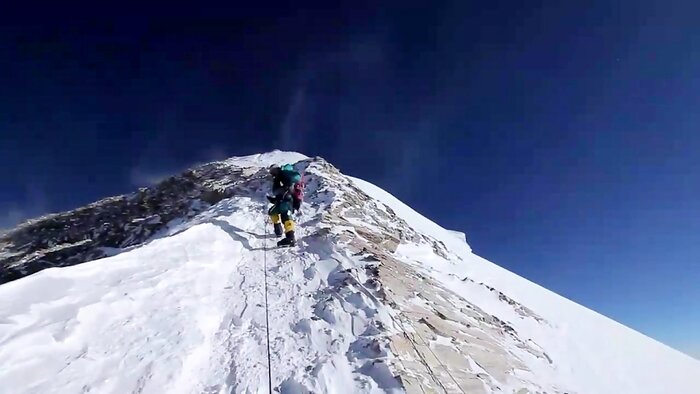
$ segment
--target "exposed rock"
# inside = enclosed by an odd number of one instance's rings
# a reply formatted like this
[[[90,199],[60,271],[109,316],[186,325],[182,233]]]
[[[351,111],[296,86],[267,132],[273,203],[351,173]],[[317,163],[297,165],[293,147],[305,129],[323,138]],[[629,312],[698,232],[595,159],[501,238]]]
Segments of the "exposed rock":
[[[107,198],[76,210],[48,215],[22,223],[16,228],[0,234],[0,284],[12,281],[50,267],[70,266],[107,256],[106,250],[122,249],[143,243],[165,228],[171,220],[191,218],[219,200],[235,196],[239,191],[262,187],[261,181],[265,173],[244,173],[245,169],[228,166],[223,161],[204,165],[166,179],[152,187],[142,188],[131,194]]]

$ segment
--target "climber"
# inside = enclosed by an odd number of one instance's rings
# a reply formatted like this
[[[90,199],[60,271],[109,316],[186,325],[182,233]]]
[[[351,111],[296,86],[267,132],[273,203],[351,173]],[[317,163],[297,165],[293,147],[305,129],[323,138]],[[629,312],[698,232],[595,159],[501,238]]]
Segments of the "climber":
[[[303,197],[303,189],[302,176],[296,171],[292,165],[288,164],[281,167],[274,165],[269,169],[269,173],[273,176],[272,196],[266,196],[273,205],[268,212],[274,226],[275,233],[278,237],[285,233],[285,238],[281,240],[276,244],[279,246],[295,246],[295,241],[294,222],[291,216],[292,211],[299,211]]]

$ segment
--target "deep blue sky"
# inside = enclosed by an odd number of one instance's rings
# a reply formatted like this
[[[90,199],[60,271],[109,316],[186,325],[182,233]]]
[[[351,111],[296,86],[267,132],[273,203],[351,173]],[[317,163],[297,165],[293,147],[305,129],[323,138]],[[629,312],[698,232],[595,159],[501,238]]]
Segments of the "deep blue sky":
[[[191,8],[137,4],[95,8],[60,6],[28,10],[4,9],[0,22],[0,226],[10,226],[23,217],[73,208],[105,196],[119,194],[197,162],[281,148],[325,157],[344,171],[380,185],[443,226],[464,231],[475,252],[553,290],[680,349],[700,356],[700,3],[693,1],[528,2],[462,1],[376,7],[355,1],[339,4],[237,4]]]

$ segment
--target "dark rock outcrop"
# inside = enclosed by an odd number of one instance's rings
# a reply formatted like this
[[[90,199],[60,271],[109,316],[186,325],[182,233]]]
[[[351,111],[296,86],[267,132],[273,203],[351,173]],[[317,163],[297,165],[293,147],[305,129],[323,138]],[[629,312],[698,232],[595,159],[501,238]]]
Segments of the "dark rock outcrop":
[[[151,238],[175,219],[189,219],[210,206],[239,193],[262,187],[265,170],[236,167],[224,161],[206,164],[167,179],[152,187],[142,188],[131,194],[107,198],[78,209],[61,213],[48,215],[22,223],[16,228],[0,234],[0,284],[15,280],[50,267],[70,266],[110,255],[114,251],[140,244]]]

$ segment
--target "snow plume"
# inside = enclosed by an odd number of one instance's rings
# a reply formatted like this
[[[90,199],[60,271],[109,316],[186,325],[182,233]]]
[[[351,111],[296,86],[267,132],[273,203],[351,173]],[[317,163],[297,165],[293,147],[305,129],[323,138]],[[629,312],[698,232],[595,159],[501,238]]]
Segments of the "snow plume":
[[[167,189],[151,191],[164,201],[147,199],[152,210],[164,206],[183,215],[168,221],[150,211],[148,217],[121,218],[126,234],[109,233],[104,242],[127,235],[129,247],[110,250],[110,257],[61,268],[50,268],[0,286],[0,392],[211,393],[415,393],[426,392],[473,393],[691,393],[697,390],[700,362],[555,294],[473,254],[464,237],[435,224],[378,187],[358,179],[346,177],[324,159],[277,151],[211,163],[194,169],[182,177],[182,186],[191,187],[189,196]],[[295,163],[307,175],[306,202],[296,217],[298,245],[290,249],[273,248],[275,240],[266,216],[267,165],[283,162]],[[61,215],[64,230],[80,241],[70,245],[41,243],[41,229],[57,231],[55,222],[37,223],[0,239],[0,261],[22,252],[31,260],[35,255],[15,246],[38,244],[49,253],[60,253],[59,267],[73,250],[91,247],[93,226],[84,234],[69,225],[86,213],[80,210]],[[148,222],[154,227],[150,237],[140,238],[128,234]],[[216,199],[204,199],[203,187],[224,193]],[[91,210],[111,205],[96,203]]]
[[[153,164],[154,161],[161,156],[157,155],[143,155],[138,164],[130,169],[129,181],[132,186],[142,187],[145,186],[153,186],[172,176],[180,173],[184,171],[188,168],[199,166],[206,163],[225,159],[228,155],[225,146],[213,145],[208,148],[196,154],[197,159],[185,164],[181,163],[163,167],[163,164]]]
[[[275,145],[283,149],[294,150],[300,150],[304,145],[304,136],[306,132],[306,121],[304,112],[305,108],[305,87],[298,87],[292,97],[286,114],[279,131],[278,140]]]
[[[292,79],[287,109],[278,130],[274,145],[286,150],[313,151],[316,139],[326,140],[331,133],[341,141],[345,138],[339,134],[355,134],[355,130],[345,129],[337,118],[345,116],[348,108],[361,111],[354,102],[359,96],[355,85],[369,86],[376,88],[378,81],[372,79],[374,75],[383,73],[385,66],[385,46],[381,35],[361,35],[351,37],[343,44],[336,48],[307,54],[301,61],[298,69]],[[353,90],[354,94],[347,94],[347,90]],[[367,81],[371,78],[373,83]]]
[[[36,183],[30,183],[26,188],[24,192],[24,199],[25,203],[23,205],[11,204],[0,211],[0,231],[13,228],[23,221],[36,216],[46,213],[49,208],[48,197],[43,187]]]
[[[31,217],[26,212],[18,208],[14,207],[11,207],[4,212],[0,214],[0,231],[12,228],[13,227],[26,218]]]
[[[290,79],[286,110],[277,131],[275,147],[313,153],[321,148],[342,165],[355,168],[372,169],[373,180],[380,182],[390,190],[406,195],[422,186],[421,178],[406,169],[420,164],[421,172],[429,176],[440,172],[441,139],[435,137],[443,128],[452,127],[444,118],[445,105],[430,88],[418,92],[410,91],[395,79],[395,65],[390,63],[387,55],[393,48],[387,32],[378,31],[373,34],[359,34],[350,37],[338,47],[307,54]]]
[[[153,186],[167,178],[169,176],[171,176],[171,172],[167,171],[160,171],[148,170],[138,167],[134,167],[136,168],[132,168],[130,175],[130,181],[133,186]]]

